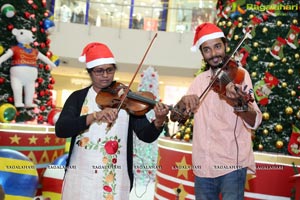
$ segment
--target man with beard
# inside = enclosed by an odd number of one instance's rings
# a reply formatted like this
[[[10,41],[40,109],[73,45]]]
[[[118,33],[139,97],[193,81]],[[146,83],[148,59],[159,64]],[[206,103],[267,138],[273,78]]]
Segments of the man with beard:
[[[225,49],[227,45],[225,36],[222,30],[213,24],[209,23],[204,23],[197,27],[194,39],[194,49],[199,49],[207,66],[206,70],[197,76],[191,84],[186,95],[184,95],[175,107],[184,107],[185,113],[193,113],[194,119],[192,153],[193,171],[195,175],[195,190],[196,200],[207,200],[218,199],[221,195],[223,200],[240,200],[244,199],[244,188],[247,171],[255,173],[255,166],[254,157],[251,140],[251,130],[255,130],[260,124],[262,119],[262,114],[254,100],[246,102],[242,109],[237,109],[236,105],[240,102],[243,95],[253,97],[252,90],[252,83],[248,72],[244,69],[240,69],[244,76],[242,81],[238,84],[231,81],[225,85],[225,92],[221,93],[214,89],[214,86],[206,92],[203,98],[199,98],[204,92],[217,73],[218,80],[222,80],[223,76],[227,76],[226,72],[219,73],[220,66],[226,57]],[[176,113],[171,112],[171,120],[176,120]]]

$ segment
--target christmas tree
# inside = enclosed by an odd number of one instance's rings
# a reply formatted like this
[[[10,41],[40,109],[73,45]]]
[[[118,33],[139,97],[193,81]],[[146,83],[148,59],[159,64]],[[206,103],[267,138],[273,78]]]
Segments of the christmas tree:
[[[140,197],[146,192],[148,184],[155,181],[156,172],[157,154],[158,153],[157,146],[157,142],[150,143],[146,143],[140,140],[135,136],[133,141],[134,151],[134,155],[133,159],[134,165],[135,185],[142,187],[138,191],[135,187],[137,197]],[[138,87],[138,91],[143,92],[151,92],[154,96],[154,101],[159,101],[159,86],[158,75],[157,71],[155,71],[153,67],[148,67],[141,75],[141,81]],[[156,117],[152,109],[146,115],[149,121],[153,121]]]
[[[51,13],[46,9],[47,4],[46,0],[29,0],[21,3],[17,0],[2,0],[0,6],[1,10],[0,23],[1,30],[0,39],[0,56],[3,56],[12,46],[19,46],[31,53],[32,49],[36,49],[43,55],[57,66],[59,63],[59,59],[50,50],[50,41],[47,36],[53,31],[54,24],[51,18]],[[0,74],[0,89],[1,93],[0,104],[0,115],[1,122],[12,122],[10,121],[20,122],[33,121],[40,124],[47,123],[49,114],[55,107],[52,96],[53,85],[55,82],[50,72],[51,68],[52,67],[38,59],[35,66],[38,70],[37,78],[35,81],[35,88],[33,102],[36,106],[32,107],[20,106],[22,107],[13,107],[16,99],[14,95],[11,84],[11,69],[13,68],[12,57],[11,57],[1,63]],[[16,35],[12,33],[17,29],[18,30],[25,29],[31,31],[36,40],[29,45],[22,46],[22,44],[16,40]],[[18,63],[23,64],[21,59],[19,59]],[[26,94],[23,90],[23,99]]]

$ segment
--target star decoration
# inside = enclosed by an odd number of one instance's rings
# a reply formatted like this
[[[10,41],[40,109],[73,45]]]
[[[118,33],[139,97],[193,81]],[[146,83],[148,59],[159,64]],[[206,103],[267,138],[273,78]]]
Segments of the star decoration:
[[[15,143],[18,144],[19,144],[19,139],[20,141],[21,137],[19,137],[15,134],[13,137],[9,137],[11,141],[10,145],[11,144]]]
[[[48,135],[44,138],[44,142],[45,144],[49,144],[51,139]]]
[[[256,175],[252,174],[247,174],[246,180],[245,189],[249,191],[250,190],[250,186],[249,181],[252,179],[256,178]]]
[[[29,142],[29,144],[36,144],[36,141],[39,139],[33,135],[31,136],[33,137],[28,138]]]
[[[160,164],[161,158],[160,154],[158,154],[157,159],[157,166],[162,166]]]
[[[176,195],[178,195],[178,200],[185,200],[187,195],[189,194],[184,190],[184,188],[182,184],[180,184],[178,188],[174,188],[173,190],[174,190]]]
[[[185,156],[183,156],[182,160],[180,162],[176,162],[176,166],[178,169],[177,177],[178,177],[182,175],[186,178],[184,179],[188,179],[188,172],[190,168],[191,170],[191,165],[187,164]]]

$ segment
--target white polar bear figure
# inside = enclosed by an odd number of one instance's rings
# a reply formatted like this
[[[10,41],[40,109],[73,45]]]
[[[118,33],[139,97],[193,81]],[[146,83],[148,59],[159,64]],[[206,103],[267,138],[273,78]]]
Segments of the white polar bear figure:
[[[15,107],[36,107],[36,104],[33,103],[33,101],[35,90],[35,82],[38,76],[38,72],[37,59],[39,59],[50,66],[52,70],[52,68],[56,66],[49,58],[37,50],[31,47],[30,44],[35,41],[35,37],[31,31],[26,29],[19,29],[13,28],[12,33],[16,38],[18,45],[12,47],[5,52],[0,58],[0,66],[4,62],[10,58],[12,58],[12,61],[10,71],[10,78],[14,99],[14,103]],[[24,104],[23,101],[23,88],[24,90]]]

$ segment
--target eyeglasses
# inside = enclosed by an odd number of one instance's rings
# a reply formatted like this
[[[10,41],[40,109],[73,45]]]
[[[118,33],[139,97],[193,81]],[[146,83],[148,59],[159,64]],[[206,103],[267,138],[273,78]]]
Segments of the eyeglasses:
[[[106,69],[99,68],[97,69],[93,69],[92,72],[94,72],[96,76],[100,76],[104,75],[105,71],[107,74],[113,74],[115,72],[115,68],[114,67],[110,67]]]

